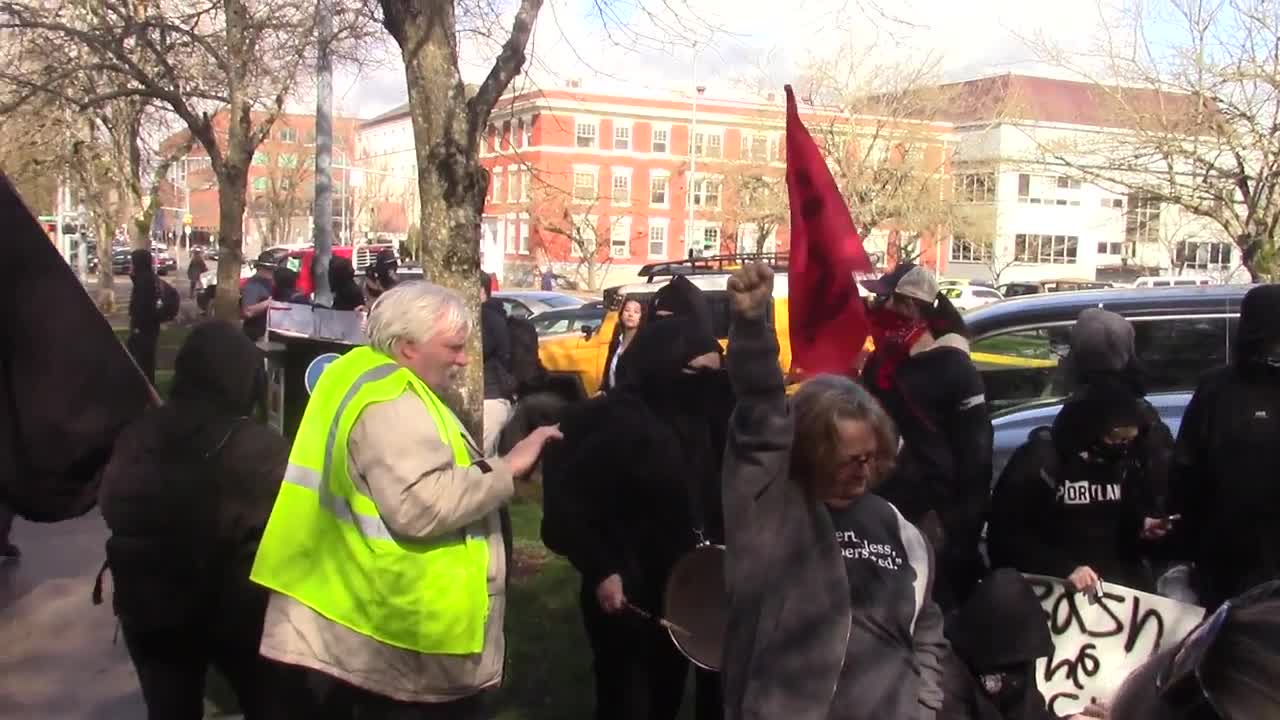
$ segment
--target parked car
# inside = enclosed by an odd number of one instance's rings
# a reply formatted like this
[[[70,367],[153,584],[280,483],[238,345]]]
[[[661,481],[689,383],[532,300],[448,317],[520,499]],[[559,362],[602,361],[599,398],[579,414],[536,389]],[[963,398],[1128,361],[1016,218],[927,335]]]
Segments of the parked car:
[[[1085,290],[1107,289],[1115,286],[1109,282],[1081,279],[1058,279],[1054,280],[1013,282],[1000,285],[996,289],[1004,298],[1010,298],[1025,295],[1049,292],[1071,292]]]
[[[153,246],[152,251],[155,267],[157,274],[163,276],[177,271],[177,261],[165,246]]]
[[[995,476],[999,475],[1011,454],[1035,427],[1051,424],[1067,391],[1060,363],[1069,352],[1070,330],[1082,310],[1098,306],[1124,316],[1134,324],[1136,350],[1143,365],[1150,400],[1175,434],[1184,410],[1203,372],[1228,363],[1241,301],[1252,285],[1220,285],[1212,286],[1134,290],[1130,288],[1066,293],[1048,293],[1011,299],[976,309],[964,315],[972,339],[970,353],[984,380],[988,402],[993,411]]]
[[[953,306],[962,311],[973,309],[990,303],[999,301],[1005,298],[996,290],[975,285],[949,285],[940,287],[940,292],[949,299]]]
[[[1186,276],[1171,277],[1167,276],[1145,276],[1135,280],[1132,287],[1137,288],[1176,287],[1188,287],[1210,285],[1214,283],[1210,278]]]
[[[552,310],[574,308],[580,307],[586,302],[584,299],[562,293],[546,291],[501,291],[492,296],[502,302],[504,310],[510,316],[527,319],[544,312]]]
[[[605,315],[605,310],[602,302],[595,302],[575,308],[551,310],[537,314],[530,319],[539,337],[562,335],[572,333],[593,333],[599,329]]]

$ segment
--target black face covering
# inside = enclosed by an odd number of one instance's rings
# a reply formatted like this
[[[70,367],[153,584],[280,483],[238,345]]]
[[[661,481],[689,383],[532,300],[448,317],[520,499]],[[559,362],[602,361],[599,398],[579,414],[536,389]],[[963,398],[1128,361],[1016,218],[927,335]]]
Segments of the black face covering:
[[[1133,442],[1115,443],[1107,443],[1103,441],[1099,441],[1090,447],[1087,452],[1089,453],[1090,457],[1102,462],[1117,462],[1123,460],[1130,454]]]
[[[1271,343],[1269,347],[1265,348],[1258,358],[1258,364],[1274,373],[1280,374],[1280,341]]]

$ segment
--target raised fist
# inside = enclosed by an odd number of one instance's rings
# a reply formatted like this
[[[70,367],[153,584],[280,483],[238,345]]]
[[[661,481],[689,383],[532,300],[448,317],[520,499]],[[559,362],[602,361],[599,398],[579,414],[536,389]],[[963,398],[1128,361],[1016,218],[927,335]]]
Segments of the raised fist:
[[[733,274],[728,281],[727,286],[734,314],[749,320],[758,320],[766,316],[771,302],[774,282],[774,274],[771,268],[765,265],[753,263],[745,266]]]

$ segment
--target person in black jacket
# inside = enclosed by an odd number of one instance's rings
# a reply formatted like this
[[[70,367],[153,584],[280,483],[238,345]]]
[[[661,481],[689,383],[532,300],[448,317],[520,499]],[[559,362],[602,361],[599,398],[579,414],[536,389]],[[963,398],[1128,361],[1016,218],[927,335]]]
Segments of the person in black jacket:
[[[284,266],[279,266],[273,272],[273,285],[271,297],[273,301],[297,304],[311,304],[310,298],[297,290],[298,272]]]
[[[1067,399],[1050,429],[1040,428],[1012,456],[994,490],[988,537],[992,566],[1014,568],[1022,572],[1066,578],[1074,590],[1097,592],[1103,580],[1146,592],[1154,591],[1154,580],[1144,560],[1147,550],[1142,541],[1163,536],[1168,522],[1145,516],[1142,499],[1147,494],[1143,458],[1139,452],[1144,434],[1152,432],[1141,407],[1141,397],[1128,385],[1114,378],[1097,378]]]
[[[335,256],[330,259],[328,274],[330,282],[330,288],[333,295],[332,310],[351,311],[366,307],[366,300],[364,292],[355,280],[355,272],[354,267],[349,259],[341,256]]]
[[[641,326],[644,314],[643,307],[639,300],[632,298],[625,298],[622,304],[610,343],[600,388],[600,392],[608,392],[617,385],[617,366],[619,361]]]
[[[560,424],[566,440],[550,450],[544,464],[544,513],[542,536],[547,548],[568,558],[582,576],[581,610],[594,657],[597,720],[670,720],[678,715],[690,665],[662,629],[629,610],[633,606],[660,616],[667,577],[677,560],[700,543],[722,541],[719,472],[726,424],[732,401],[725,373],[720,370],[720,347],[696,319],[668,317],[645,325],[620,362],[618,389],[568,412]],[[708,720],[722,715],[715,675],[697,671],[697,718]]]
[[[207,265],[204,260],[202,248],[193,248],[191,258],[188,266],[187,273],[190,287],[189,290],[190,299],[195,300],[199,289],[202,275],[207,271]]]
[[[1276,518],[1280,502],[1280,285],[1266,285],[1251,289],[1243,300],[1231,365],[1205,374],[1184,414],[1177,439],[1171,489],[1175,510],[1182,518],[1174,524],[1175,545],[1181,558],[1195,563],[1193,583],[1201,604],[1211,609],[1257,583],[1280,575],[1280,524]]]
[[[105,549],[113,580],[113,603],[152,720],[197,720],[203,716],[203,687],[208,666],[215,667],[231,682],[247,719],[266,717],[264,694],[268,665],[257,653],[268,593],[248,579],[257,546],[285,472],[290,446],[280,435],[249,418],[266,385],[260,352],[238,329],[222,321],[211,321],[194,329],[177,356],[172,396],[168,404],[149,411],[119,434],[100,492],[101,511],[111,533]]]
[[[484,385],[483,424],[483,448],[487,456],[493,456],[496,452],[498,438],[512,414],[512,402],[515,392],[515,384],[511,369],[511,338],[508,330],[506,313],[500,301],[492,298],[490,289],[492,285],[489,274],[482,272],[480,281],[482,297],[481,314]]]
[[[892,273],[867,286],[877,297],[870,316],[875,348],[863,371],[862,382],[889,412],[901,434],[903,445],[894,474],[876,491],[925,532],[938,552],[939,575],[934,594],[944,611],[958,606],[986,571],[978,547],[991,482],[993,432],[982,379],[969,358],[962,319],[938,289],[937,281],[923,268],[902,262]]]
[[[159,317],[159,283],[154,271],[153,257],[149,250],[139,249],[131,253],[130,275],[132,282],[129,312],[129,334],[127,348],[148,380],[154,385],[157,347],[161,323]]]

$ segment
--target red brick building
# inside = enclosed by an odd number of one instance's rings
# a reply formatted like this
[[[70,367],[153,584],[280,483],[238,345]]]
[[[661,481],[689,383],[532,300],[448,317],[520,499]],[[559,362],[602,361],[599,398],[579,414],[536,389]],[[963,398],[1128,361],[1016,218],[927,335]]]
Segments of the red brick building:
[[[282,113],[256,152],[249,170],[244,252],[247,257],[266,247],[276,244],[310,241],[314,182],[315,123],[313,115]],[[198,143],[185,158],[175,165],[161,195],[161,210],[157,213],[156,230],[179,235],[183,232],[184,215],[189,215],[193,232],[215,235],[219,228],[219,193],[206,151]],[[345,227],[348,238],[357,212],[355,194],[349,188],[357,119],[334,117],[334,214],[335,240]],[[223,113],[214,118],[215,130],[221,139],[226,137],[227,114]],[[163,147],[171,147],[185,140],[185,131],[166,140]],[[255,123],[262,116],[255,112]]]

